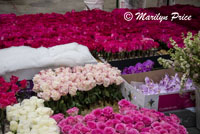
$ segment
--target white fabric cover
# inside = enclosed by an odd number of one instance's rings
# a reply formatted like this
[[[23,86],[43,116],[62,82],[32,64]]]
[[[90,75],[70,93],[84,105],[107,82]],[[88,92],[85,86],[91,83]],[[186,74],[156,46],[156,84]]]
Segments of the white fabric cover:
[[[42,69],[45,69],[51,67],[66,66],[73,67],[71,66],[83,65],[91,63],[96,63],[96,61],[89,51],[87,47],[80,45],[76,43],[69,43],[71,44],[62,45],[54,46],[56,47],[46,48],[42,47],[38,48],[33,48],[25,46],[15,47],[8,48],[0,50],[0,75],[5,77],[5,79],[8,79],[11,75],[15,75],[19,77],[21,79],[32,79],[32,77]]]

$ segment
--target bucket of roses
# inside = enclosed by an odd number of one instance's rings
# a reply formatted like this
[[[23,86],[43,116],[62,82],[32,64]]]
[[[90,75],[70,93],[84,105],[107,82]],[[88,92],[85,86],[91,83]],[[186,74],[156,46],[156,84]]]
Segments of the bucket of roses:
[[[114,67],[112,67],[109,64],[101,63],[96,64],[88,64],[84,66],[78,66],[70,68],[71,67],[62,67],[54,69],[43,70],[34,76],[33,80],[34,84],[33,91],[37,93],[37,96],[45,100],[45,105],[52,108],[56,114],[60,112],[65,113],[66,109],[74,107],[78,107],[80,110],[80,112],[86,109],[89,109],[92,105],[97,104],[103,102],[105,106],[106,102],[108,102],[113,104],[115,100],[116,101],[120,100],[122,97],[119,84],[120,85],[123,81],[120,70]]]
[[[20,94],[20,91],[25,89],[28,81],[24,80],[18,82],[18,77],[14,76],[13,75],[10,79],[10,82],[5,81],[3,77],[0,77],[0,124],[1,132],[4,134],[7,125],[6,114],[6,107],[14,104],[23,99],[24,94]]]

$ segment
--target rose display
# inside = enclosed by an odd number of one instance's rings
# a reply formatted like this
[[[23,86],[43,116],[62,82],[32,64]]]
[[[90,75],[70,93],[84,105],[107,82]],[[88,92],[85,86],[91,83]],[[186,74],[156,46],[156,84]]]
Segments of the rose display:
[[[46,107],[44,107],[44,101],[45,100],[39,99],[36,97],[31,97],[30,99],[26,99],[19,103],[12,106],[8,106],[6,109],[7,117],[7,119],[10,123],[10,132],[6,133],[9,134],[46,134],[44,133],[53,134],[58,134],[61,132],[60,131],[57,125],[56,121],[49,117],[53,114],[53,112],[50,108]]]
[[[0,123],[2,132],[6,131],[4,130],[5,124],[6,115],[5,110],[7,106],[12,105],[18,102],[18,100],[23,99],[23,98],[24,97],[20,96],[24,94],[19,95],[20,91],[25,90],[26,86],[26,80],[21,80],[23,81],[18,82],[18,77],[14,76],[13,75],[10,79],[10,82],[4,81],[6,80],[2,77],[0,77],[0,118],[1,122]]]
[[[95,109],[90,113],[85,115],[86,116],[78,115],[77,114],[77,108],[73,108],[70,113],[68,117],[64,118],[66,117],[61,113],[53,115],[52,118],[55,119],[59,126],[62,134],[118,134],[163,134],[167,133],[172,134],[187,134],[187,131],[185,127],[179,124],[180,123],[180,119],[175,115],[174,114],[170,114],[170,116],[166,116],[162,113],[158,112],[154,110],[150,110],[145,108],[139,108],[128,101],[124,99],[118,102],[119,108],[119,113],[115,113],[112,108],[113,107],[106,107],[102,109],[99,108]],[[74,110],[74,114],[72,114],[73,112]]]
[[[185,6],[176,5],[171,7],[167,7],[167,11],[170,12],[176,11],[176,12],[180,11],[180,14],[186,14],[185,8],[190,8],[193,12],[191,21],[182,21],[181,24],[172,22],[169,20],[160,22],[155,20],[147,21],[137,21],[135,18],[128,22],[124,18],[124,12],[130,11],[134,15],[138,12],[143,12],[151,15],[155,15],[158,8],[142,9],[134,9],[130,10],[126,9],[116,9],[111,12],[97,10],[76,12],[74,11],[63,14],[54,13],[50,14],[37,14],[16,16],[15,14],[1,14],[0,17],[1,22],[0,25],[0,48],[5,48],[13,46],[30,46],[36,48],[42,46],[47,47],[74,42],[85,45],[90,49],[94,56],[98,56],[99,54],[105,58],[121,58],[125,57],[138,56],[138,51],[143,51],[147,56],[150,53],[146,50],[152,51],[159,47],[159,43],[164,43],[168,45],[168,47],[172,47],[169,40],[171,37],[177,42],[180,47],[183,47],[183,43],[181,39],[181,34],[190,31],[194,33],[199,30],[199,8],[187,5]],[[166,12],[166,7],[162,7],[158,11]],[[173,32],[175,28],[177,32]],[[191,27],[195,25],[198,27]]]
[[[123,81],[122,77],[120,76],[121,72],[116,68],[104,63],[100,63],[96,64],[87,64],[84,66],[76,66],[71,68],[67,67],[67,68],[62,67],[53,69],[43,70],[34,76],[33,80],[34,84],[33,91],[36,92],[38,97],[42,98],[47,101],[46,105],[52,107],[57,114],[57,110],[62,109],[63,112],[65,112],[65,108],[69,108],[75,106],[79,107],[80,109],[84,109],[87,105],[95,103],[100,100],[104,101],[109,100],[107,101],[112,101],[121,99],[121,93],[118,85],[120,85]],[[55,105],[60,105],[56,108]],[[53,102],[53,106],[51,105]]]

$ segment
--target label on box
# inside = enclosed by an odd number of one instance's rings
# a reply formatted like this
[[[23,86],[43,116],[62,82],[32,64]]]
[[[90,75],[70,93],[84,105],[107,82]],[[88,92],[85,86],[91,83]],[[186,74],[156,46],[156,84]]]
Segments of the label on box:
[[[190,107],[194,107],[195,105],[194,95],[194,91],[190,91],[192,92],[187,92],[182,94],[182,95],[178,93],[175,94],[161,95],[159,97],[158,111],[166,111],[173,110],[182,109]]]

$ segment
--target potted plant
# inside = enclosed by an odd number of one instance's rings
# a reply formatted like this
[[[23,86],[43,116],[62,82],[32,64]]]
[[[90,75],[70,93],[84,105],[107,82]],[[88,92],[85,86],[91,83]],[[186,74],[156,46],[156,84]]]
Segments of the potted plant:
[[[182,78],[181,79],[181,84],[183,87],[186,80],[188,77],[192,79],[196,86],[197,87],[196,92],[196,108],[197,128],[199,128],[200,130],[200,31],[199,33],[194,35],[190,32],[188,32],[186,37],[183,37],[184,43],[185,44],[184,48],[180,48],[176,43],[176,42],[171,39],[170,38],[172,46],[173,44],[173,49],[171,49],[170,48],[169,53],[171,57],[171,60],[168,60],[161,58],[158,59],[159,63],[163,65],[166,68],[173,68],[178,72],[182,72],[183,74]]]

